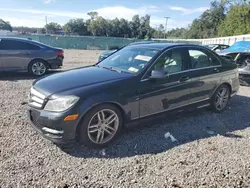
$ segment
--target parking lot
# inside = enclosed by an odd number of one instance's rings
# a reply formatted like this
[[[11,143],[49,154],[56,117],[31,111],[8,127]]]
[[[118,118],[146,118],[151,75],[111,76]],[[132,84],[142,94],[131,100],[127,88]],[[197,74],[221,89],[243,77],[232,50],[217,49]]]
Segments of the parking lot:
[[[0,171],[0,187],[119,187],[202,187],[249,187],[250,183],[250,103],[250,87],[241,87],[239,93],[231,100],[228,108],[221,114],[217,114],[208,109],[201,109],[186,113],[180,113],[152,121],[142,123],[125,130],[121,137],[107,148],[100,150],[93,150],[77,145],[60,148],[38,135],[28,123],[26,112],[26,105],[28,93],[34,78],[25,73],[1,73],[0,80]],[[95,63],[101,51],[66,50],[63,70],[50,72],[54,73]]]

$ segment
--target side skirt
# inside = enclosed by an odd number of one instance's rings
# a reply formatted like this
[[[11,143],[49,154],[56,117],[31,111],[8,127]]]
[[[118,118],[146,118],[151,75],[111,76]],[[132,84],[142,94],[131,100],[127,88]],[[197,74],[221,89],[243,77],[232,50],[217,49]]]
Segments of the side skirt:
[[[165,112],[157,113],[159,114],[150,115],[146,117],[136,119],[129,122],[125,124],[125,127],[131,127],[144,123],[146,123],[153,120],[155,121],[167,119],[170,115],[174,115],[175,114],[189,112],[198,109],[204,108],[210,106],[210,102],[209,99],[204,101],[192,104],[182,107],[171,110]]]

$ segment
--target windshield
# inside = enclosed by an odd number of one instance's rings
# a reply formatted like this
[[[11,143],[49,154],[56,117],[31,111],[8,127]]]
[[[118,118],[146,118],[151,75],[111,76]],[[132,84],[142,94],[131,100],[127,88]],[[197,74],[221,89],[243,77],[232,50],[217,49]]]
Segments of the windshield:
[[[148,63],[159,51],[160,50],[146,48],[138,47],[126,47],[115,53],[110,56],[98,64],[98,66],[113,69],[117,69],[122,71],[129,72],[135,74],[140,72]]]

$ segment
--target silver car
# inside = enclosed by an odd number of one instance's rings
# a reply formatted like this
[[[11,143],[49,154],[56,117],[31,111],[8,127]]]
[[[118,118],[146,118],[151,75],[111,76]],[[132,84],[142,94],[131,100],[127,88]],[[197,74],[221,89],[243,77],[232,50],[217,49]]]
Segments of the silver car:
[[[41,76],[45,74],[48,69],[55,69],[59,68],[63,65],[64,53],[62,49],[58,48],[51,47],[41,43],[27,39],[15,38],[0,38],[0,72],[5,71],[26,71],[30,73],[35,76]]]

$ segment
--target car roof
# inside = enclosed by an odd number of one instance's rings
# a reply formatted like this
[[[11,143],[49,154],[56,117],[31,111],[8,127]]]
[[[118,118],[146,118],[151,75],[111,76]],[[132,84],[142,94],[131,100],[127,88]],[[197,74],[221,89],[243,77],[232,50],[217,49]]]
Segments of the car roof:
[[[9,40],[16,41],[20,41],[29,43],[39,45],[43,46],[41,45],[44,45],[40,43],[31,39],[25,38],[11,37],[0,37],[0,40],[4,39]]]
[[[19,41],[32,41],[32,39],[25,38],[11,37],[0,37],[0,39],[14,40]]]
[[[12,40],[15,41],[19,41],[26,42],[32,44],[38,45],[42,47],[45,47],[54,48],[42,43],[35,40],[29,39],[30,38],[25,38],[11,37],[0,37],[0,41],[2,39]]]
[[[171,47],[184,46],[192,46],[200,47],[202,46],[193,44],[181,43],[160,43],[154,42],[156,43],[144,43],[133,45],[128,46],[132,48],[135,47],[151,48],[154,49],[163,50]]]

